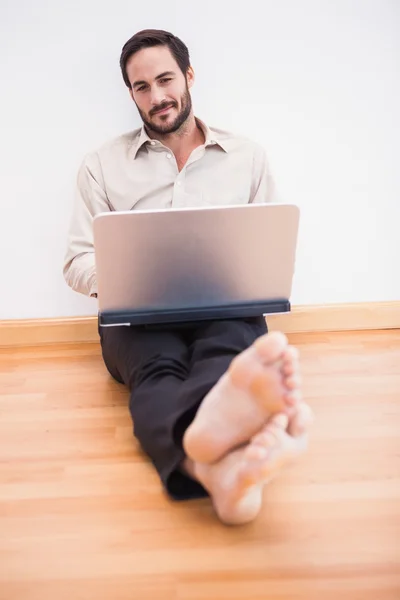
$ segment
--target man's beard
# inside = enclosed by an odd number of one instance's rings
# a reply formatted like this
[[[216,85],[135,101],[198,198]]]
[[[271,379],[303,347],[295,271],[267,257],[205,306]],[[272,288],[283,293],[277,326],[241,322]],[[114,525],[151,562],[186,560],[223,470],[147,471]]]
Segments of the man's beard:
[[[151,131],[159,135],[166,135],[177,132],[187,120],[192,110],[192,103],[190,94],[187,87],[185,92],[181,99],[181,109],[180,111],[172,123],[167,123],[164,125],[157,125],[152,122],[147,120],[144,113],[138,108],[139,113],[147,130]],[[158,111],[171,106],[172,107],[177,108],[177,102],[164,102],[150,111],[150,117]]]

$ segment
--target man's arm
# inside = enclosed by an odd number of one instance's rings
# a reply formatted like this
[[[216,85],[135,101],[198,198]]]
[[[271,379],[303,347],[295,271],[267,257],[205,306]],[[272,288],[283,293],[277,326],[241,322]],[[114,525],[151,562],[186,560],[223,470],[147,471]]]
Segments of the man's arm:
[[[252,178],[251,195],[249,203],[265,203],[280,202],[271,173],[265,151],[261,146],[257,145],[255,148],[253,160],[253,171]]]
[[[93,219],[96,214],[111,210],[107,197],[99,161],[97,154],[92,154],[87,156],[82,164],[78,174],[75,203],[68,236],[68,242],[63,271],[64,277],[68,285],[74,290],[86,295],[97,295],[97,285],[95,269],[95,261],[93,237]]]

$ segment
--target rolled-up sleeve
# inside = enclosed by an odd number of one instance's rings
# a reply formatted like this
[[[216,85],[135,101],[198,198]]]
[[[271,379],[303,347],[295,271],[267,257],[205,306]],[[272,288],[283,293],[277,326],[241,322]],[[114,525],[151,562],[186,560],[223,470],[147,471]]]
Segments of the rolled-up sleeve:
[[[258,204],[259,203],[274,203],[280,201],[276,188],[274,180],[271,173],[269,163],[264,149],[260,146],[256,145],[253,157],[253,169],[251,193],[250,203]]]
[[[93,219],[96,214],[109,211],[110,207],[104,185],[98,154],[91,154],[86,156],[78,172],[76,195],[70,225],[63,271],[64,277],[67,283],[73,290],[89,296],[98,292],[97,288],[93,234]]]

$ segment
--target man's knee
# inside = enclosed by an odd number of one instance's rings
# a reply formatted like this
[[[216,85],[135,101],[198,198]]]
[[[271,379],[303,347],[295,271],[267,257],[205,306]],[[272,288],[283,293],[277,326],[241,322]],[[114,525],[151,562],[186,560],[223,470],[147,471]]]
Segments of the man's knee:
[[[181,360],[177,357],[166,353],[157,353],[139,361],[137,365],[134,384],[137,386],[141,384],[145,381],[162,379],[164,377],[174,376],[180,379],[184,380],[188,374],[188,366]]]

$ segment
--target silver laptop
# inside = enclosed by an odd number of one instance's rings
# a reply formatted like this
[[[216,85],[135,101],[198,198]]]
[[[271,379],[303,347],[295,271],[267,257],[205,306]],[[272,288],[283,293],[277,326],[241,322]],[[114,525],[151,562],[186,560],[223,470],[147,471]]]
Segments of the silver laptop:
[[[190,322],[207,319],[244,318],[268,313],[289,311],[299,222],[299,208],[293,205],[283,204],[253,205],[102,213],[94,218],[94,240],[98,288],[99,322],[101,326]]]

